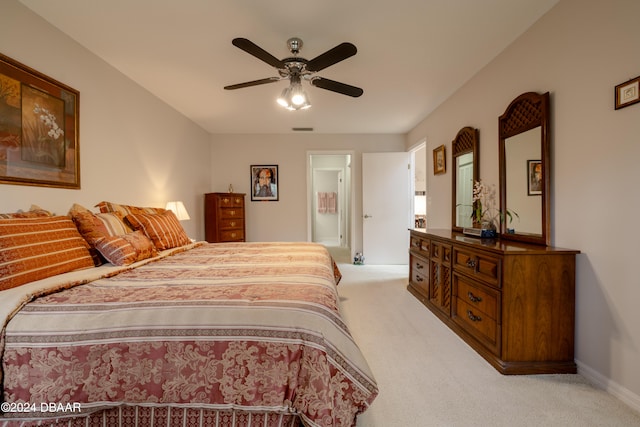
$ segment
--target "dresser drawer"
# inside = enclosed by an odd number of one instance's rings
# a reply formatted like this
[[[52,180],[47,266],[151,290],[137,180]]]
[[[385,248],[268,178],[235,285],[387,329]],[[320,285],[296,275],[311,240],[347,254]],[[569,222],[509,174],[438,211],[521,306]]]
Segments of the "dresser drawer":
[[[468,279],[464,276],[454,272],[453,277],[453,297],[460,299],[475,310],[483,313],[500,324],[500,315],[499,311],[500,303],[500,292],[494,289]]]
[[[221,208],[219,212],[219,217],[221,220],[230,219],[234,219],[243,218],[244,214],[244,213],[243,209],[237,208]]]
[[[454,300],[454,305],[452,309],[452,315],[453,321],[474,337],[493,353],[499,356],[500,352],[500,326],[495,319],[492,319],[488,314],[469,304],[463,298],[459,297]]]
[[[429,258],[430,254],[430,241],[419,236],[411,234],[410,239],[410,249],[412,249],[419,253],[422,256]]]
[[[462,272],[496,287],[501,287],[501,260],[498,258],[494,258],[484,254],[458,247],[453,247],[453,267],[455,271]]]
[[[428,296],[428,262],[420,257],[411,256],[410,271],[410,280],[414,288],[426,296]]]
[[[243,241],[244,239],[244,232],[241,228],[236,230],[222,230],[220,233],[221,240],[219,240],[223,242],[236,241]]]
[[[219,225],[220,230],[237,229],[242,229],[244,224],[242,218],[235,218],[233,219],[224,219],[220,220]]]
[[[219,206],[226,208],[227,207],[243,207],[244,205],[244,197],[239,196],[235,196],[229,195],[231,196],[219,196]]]

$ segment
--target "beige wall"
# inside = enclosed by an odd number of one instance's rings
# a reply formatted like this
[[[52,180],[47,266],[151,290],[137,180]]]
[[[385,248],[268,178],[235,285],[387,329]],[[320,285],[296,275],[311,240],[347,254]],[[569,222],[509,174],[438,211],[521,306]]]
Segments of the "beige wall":
[[[163,207],[168,200],[182,199],[193,220],[182,222],[191,237],[204,238],[202,193],[206,192],[210,186],[209,134],[43,20],[16,1],[3,0],[0,9],[0,52],[78,90],[80,94],[80,140],[81,190],[74,190],[0,184],[0,212],[28,209],[32,202],[60,214],[66,214],[71,204],[76,202],[91,207],[101,200]]]
[[[361,157],[363,152],[379,152],[404,151],[404,135],[353,135],[274,134],[270,135],[213,135],[212,168],[212,191],[226,191],[231,182],[237,192],[247,193],[247,239],[253,241],[265,241],[284,240],[307,241],[307,158],[309,152],[319,153],[325,151],[352,152],[354,238],[352,248],[358,251],[362,249]],[[251,202],[249,167],[253,164],[277,164],[279,168],[279,202]]]
[[[450,161],[451,141],[462,126],[474,126],[480,130],[480,177],[489,183],[498,183],[498,118],[513,98],[526,91],[550,92],[552,128],[552,240],[554,245],[582,250],[577,260],[576,358],[581,372],[640,411],[640,311],[636,308],[640,297],[640,277],[636,269],[637,243],[640,233],[635,225],[640,207],[637,185],[640,180],[640,103],[617,111],[613,107],[614,86],[640,74],[640,58],[638,54],[640,2],[636,0],[561,0],[558,5],[545,15],[529,30],[409,133],[406,142],[407,147],[426,137],[428,145],[428,171],[432,170],[431,150],[446,143]],[[429,219],[431,226],[450,227],[451,174],[435,176],[430,172],[428,177]]]

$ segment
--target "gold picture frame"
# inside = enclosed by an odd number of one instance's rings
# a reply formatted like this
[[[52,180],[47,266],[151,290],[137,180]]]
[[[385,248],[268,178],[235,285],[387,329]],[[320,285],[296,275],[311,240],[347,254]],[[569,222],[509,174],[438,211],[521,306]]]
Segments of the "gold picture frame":
[[[73,189],[80,189],[79,119],[79,93],[80,92],[0,53],[0,183],[64,188]]]
[[[620,109],[636,103],[640,102],[640,76],[615,86],[615,110]]]
[[[433,165],[434,175],[437,175],[446,173],[446,160],[445,145],[441,145],[433,150]]]

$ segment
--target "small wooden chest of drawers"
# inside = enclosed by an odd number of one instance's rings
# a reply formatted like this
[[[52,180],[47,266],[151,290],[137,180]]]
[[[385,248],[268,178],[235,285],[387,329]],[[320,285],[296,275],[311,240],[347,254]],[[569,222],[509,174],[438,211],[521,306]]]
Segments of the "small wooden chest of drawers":
[[[574,350],[575,284],[575,256],[580,252],[574,250],[473,238],[446,230],[410,230],[410,255],[409,290],[430,310],[500,372],[506,374],[575,373]]]
[[[207,193],[205,196],[205,239],[211,243],[220,242],[245,241],[245,194],[235,193]]]

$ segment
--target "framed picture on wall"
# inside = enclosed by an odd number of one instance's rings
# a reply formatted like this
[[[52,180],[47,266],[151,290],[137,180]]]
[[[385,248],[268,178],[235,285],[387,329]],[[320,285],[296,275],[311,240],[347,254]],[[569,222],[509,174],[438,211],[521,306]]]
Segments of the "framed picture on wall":
[[[278,201],[279,193],[279,188],[278,165],[250,165],[251,183],[251,201]]]
[[[528,160],[527,163],[528,189],[528,194],[529,196],[542,194],[542,164],[541,160]]]
[[[637,77],[626,82],[620,84],[615,87],[615,110],[640,102],[640,76]]]
[[[433,150],[433,161],[434,175],[443,174],[446,172],[446,164],[445,147],[446,146],[442,145]]]
[[[0,183],[80,189],[79,143],[79,92],[0,53]]]

